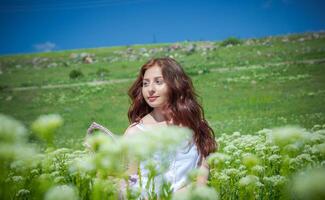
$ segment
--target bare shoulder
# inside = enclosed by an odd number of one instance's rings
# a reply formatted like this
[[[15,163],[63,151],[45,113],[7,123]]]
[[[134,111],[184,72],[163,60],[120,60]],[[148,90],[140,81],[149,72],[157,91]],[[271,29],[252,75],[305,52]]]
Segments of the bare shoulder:
[[[151,123],[152,121],[152,115],[151,117],[150,113],[146,114],[140,121],[142,121],[142,123]]]
[[[126,130],[124,134],[125,137],[127,137],[138,134],[140,131],[138,127],[135,125],[138,123],[134,123],[130,125]]]

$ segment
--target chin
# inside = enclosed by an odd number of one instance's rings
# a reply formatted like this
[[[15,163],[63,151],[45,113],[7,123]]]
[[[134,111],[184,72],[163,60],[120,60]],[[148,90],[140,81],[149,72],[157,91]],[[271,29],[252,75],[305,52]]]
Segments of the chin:
[[[148,105],[153,108],[160,107],[155,104],[150,104]]]
[[[162,106],[158,103],[159,104],[155,103],[150,103],[152,102],[148,103],[149,106],[153,108],[156,108]]]

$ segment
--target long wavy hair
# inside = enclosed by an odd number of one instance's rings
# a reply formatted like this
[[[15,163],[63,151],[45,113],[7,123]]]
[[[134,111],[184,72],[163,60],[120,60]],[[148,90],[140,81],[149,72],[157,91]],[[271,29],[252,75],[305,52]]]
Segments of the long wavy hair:
[[[138,123],[142,118],[153,110],[146,102],[142,94],[142,84],[145,71],[151,67],[156,65],[160,67],[162,71],[163,78],[168,87],[168,100],[163,109],[164,113],[163,114],[167,122],[172,121],[173,125],[179,125],[187,127],[194,131],[193,139],[197,146],[200,153],[205,157],[206,157],[217,149],[217,145],[213,129],[208,124],[204,116],[204,112],[202,107],[197,100],[198,95],[195,93],[193,84],[190,78],[184,71],[180,64],[175,60],[166,56],[165,58],[155,58],[150,60],[141,67],[139,74],[136,80],[130,88],[128,94],[131,99],[131,104],[128,112],[128,116],[130,123]]]

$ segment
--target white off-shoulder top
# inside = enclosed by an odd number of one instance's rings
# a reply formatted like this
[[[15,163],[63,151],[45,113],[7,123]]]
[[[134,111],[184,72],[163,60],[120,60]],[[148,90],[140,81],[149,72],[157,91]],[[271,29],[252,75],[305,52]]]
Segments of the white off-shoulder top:
[[[155,179],[155,193],[159,193],[160,187],[164,180],[170,182],[172,191],[176,191],[181,188],[188,184],[188,173],[194,169],[199,167],[198,165],[200,161],[201,157],[198,151],[197,147],[192,138],[191,141],[188,141],[179,147],[173,155],[168,155],[168,159],[170,162],[163,174],[159,175]],[[147,183],[149,171],[145,167],[147,162],[141,162],[140,165],[141,174],[142,190],[143,191],[142,195],[147,196],[145,192],[148,192],[145,187]],[[140,187],[139,180],[137,176],[133,176],[131,180],[131,187],[135,188]],[[140,122],[140,123],[136,124],[137,128],[143,131],[147,129],[144,124]],[[161,159],[160,154],[154,154],[154,160],[158,160]],[[152,191],[152,188],[148,189]]]

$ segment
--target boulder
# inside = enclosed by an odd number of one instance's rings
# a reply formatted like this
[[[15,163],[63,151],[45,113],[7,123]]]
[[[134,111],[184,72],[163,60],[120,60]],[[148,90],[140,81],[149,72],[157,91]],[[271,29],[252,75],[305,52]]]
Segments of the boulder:
[[[287,43],[285,42],[289,42],[289,38],[287,37],[283,37],[281,41]]]
[[[77,59],[79,55],[76,53],[71,53],[69,56],[69,58],[73,59]]]
[[[83,57],[83,63],[88,64],[89,64],[93,63],[93,59],[90,55],[86,55],[88,56]]]
[[[58,64],[54,62],[52,63],[51,63],[48,65],[47,66],[48,68],[57,67],[58,65]]]

